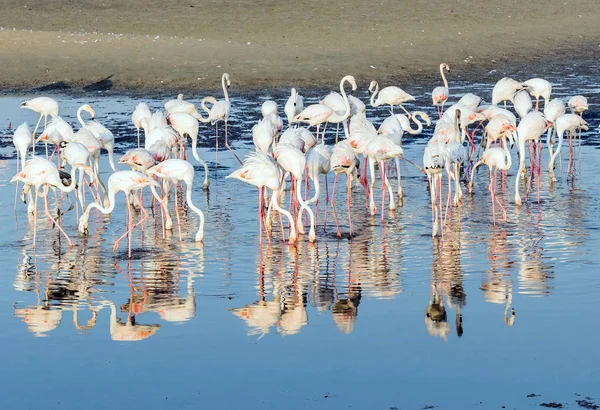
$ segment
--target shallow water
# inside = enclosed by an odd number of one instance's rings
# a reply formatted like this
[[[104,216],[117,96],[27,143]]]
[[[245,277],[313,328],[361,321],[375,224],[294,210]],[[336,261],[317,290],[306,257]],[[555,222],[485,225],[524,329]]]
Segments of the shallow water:
[[[509,220],[492,224],[486,171],[477,174],[474,195],[465,194],[463,207],[452,212],[443,239],[431,238],[431,211],[425,176],[403,162],[404,204],[393,214],[386,212],[385,222],[366,213],[362,191],[357,188],[352,201],[353,237],[349,239],[343,178],[334,198],[344,239],[337,239],[331,208],[313,246],[303,240],[296,246],[258,241],[257,191],[241,182],[224,179],[238,164],[228,151],[220,150],[216,168],[213,129],[202,127],[201,156],[209,161],[212,182],[208,194],[195,185],[193,198],[206,213],[205,241],[199,248],[192,240],[198,223],[196,214],[182,215],[182,241],[176,229],[163,240],[162,230],[150,221],[133,234],[134,256],[128,261],[125,241],[114,254],[111,246],[125,229],[125,203],[122,193],[110,219],[92,212],[89,238],[77,234],[75,209],[64,214],[63,227],[77,245],[71,250],[42,214],[38,218],[38,240],[35,252],[32,245],[32,225],[21,202],[13,213],[14,186],[7,183],[16,169],[9,131],[1,141],[0,182],[0,259],[2,263],[0,307],[4,408],[72,409],[89,408],[372,408],[534,408],[545,402],[560,402],[575,408],[579,399],[600,394],[597,341],[600,328],[594,312],[600,289],[598,228],[600,188],[592,179],[599,156],[596,79],[573,75],[552,78],[556,97],[584,93],[592,103],[585,117],[592,127],[584,136],[576,179],[567,181],[565,156],[561,175],[554,184],[543,173],[540,205],[532,194],[527,205],[515,209],[513,198],[516,165],[508,175],[504,196]],[[73,114],[80,103],[91,102],[101,120],[114,131],[120,153],[133,146],[137,134],[128,119],[138,100],[98,96],[85,99],[60,96],[61,114],[74,123]],[[237,96],[233,93],[229,132],[238,156],[251,150],[251,127],[265,98],[276,98],[283,106],[285,90],[259,96]],[[1,97],[2,126],[38,121],[35,114],[18,107],[28,96]],[[433,287],[441,292],[448,320],[434,323],[425,316]],[[420,137],[405,137],[405,156],[419,164],[432,127]],[[490,100],[492,84],[462,85],[453,89],[454,96],[473,91]],[[423,106],[429,103],[428,88],[410,89]],[[386,114],[385,109],[367,111],[377,125]],[[104,158],[102,178],[108,179],[108,164]],[[317,209],[321,222],[325,211],[323,200]],[[320,95],[315,90],[302,92],[311,98]],[[164,101],[150,101],[151,108],[159,108]],[[281,235],[275,223],[274,237]]]

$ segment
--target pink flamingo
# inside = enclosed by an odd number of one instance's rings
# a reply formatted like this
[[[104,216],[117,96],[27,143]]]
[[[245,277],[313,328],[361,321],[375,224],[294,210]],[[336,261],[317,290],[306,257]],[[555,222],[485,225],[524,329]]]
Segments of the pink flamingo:
[[[167,117],[167,121],[171,126],[182,138],[188,136],[192,141],[192,152],[195,159],[199,163],[204,167],[205,175],[203,183],[203,189],[209,188],[210,182],[208,177],[209,171],[207,163],[201,159],[197,151],[197,144],[199,129],[199,125],[198,120],[191,115],[183,112],[181,113],[175,113],[171,114]]]
[[[528,87],[528,93],[536,99],[535,111],[539,111],[539,99],[540,97],[544,98],[544,108],[550,100],[552,89],[551,83],[544,79],[540,78],[534,78],[524,82]]]
[[[377,81],[371,81],[369,88],[369,92],[371,95],[370,102],[372,107],[377,107],[381,105],[390,105],[390,110],[393,114],[393,105],[399,105],[405,112],[410,119],[411,114],[401,105],[406,102],[415,101],[415,98],[397,86],[389,86],[379,90],[379,85]]]
[[[440,119],[442,117],[443,109],[445,103],[448,99],[449,93],[448,83],[444,73],[445,68],[449,73],[449,67],[445,62],[440,65],[440,73],[443,80],[444,86],[439,86],[435,88],[432,93],[432,101],[434,106],[436,106],[438,113]]]
[[[279,205],[279,198],[282,186],[282,174],[280,169],[270,156],[260,151],[255,151],[248,154],[243,163],[242,167],[227,176],[226,178],[233,178],[253,185],[259,188],[259,209],[260,233],[259,238],[262,243],[263,207],[263,190],[265,187],[273,191],[272,193],[270,206],[288,218],[290,228],[289,243],[294,244],[297,238],[296,227],[291,214]],[[286,235],[283,231],[281,235]]]
[[[73,242],[50,214],[48,206],[47,193],[47,187],[56,188],[63,192],[68,193],[74,190],[76,185],[75,178],[71,177],[70,185],[66,187],[63,184],[58,169],[54,163],[44,158],[34,156],[26,162],[22,170],[13,177],[10,182],[22,182],[25,186],[22,193],[28,193],[32,185],[35,189],[34,210],[37,211],[38,192],[40,187],[42,187],[42,196],[44,197],[45,211],[46,216],[57,226],[68,242],[70,246],[73,246]],[[34,248],[36,241],[37,218],[37,214],[34,218],[34,236],[33,240]]]
[[[159,184],[148,176],[136,171],[119,171],[112,174],[108,180],[108,187],[109,207],[104,207],[97,202],[90,203],[80,218],[78,228],[80,233],[84,234],[88,234],[88,223],[91,210],[95,208],[105,215],[112,213],[116,205],[115,198],[117,192],[123,191],[128,199],[132,191],[136,191],[149,186],[153,194],[158,201],[162,201],[155,189]],[[144,216],[133,226],[133,217],[129,200],[126,200],[126,206],[128,218],[127,229],[125,233],[115,241],[113,248],[113,252],[117,250],[120,242],[125,236],[128,236],[128,256],[130,259],[132,254],[131,249],[132,234],[133,229],[141,224],[149,217],[142,205],[141,209]]]
[[[26,101],[22,103],[21,108],[26,108],[36,112],[40,113],[40,117],[36,125],[32,134],[32,138],[33,154],[35,154],[35,137],[37,129],[41,121],[42,117],[44,117],[44,129],[46,128],[47,122],[47,117],[52,114],[57,115],[59,114],[59,108],[58,103],[54,99],[47,97],[38,97],[33,99]],[[47,144],[46,146],[46,158],[48,155]]]
[[[351,206],[351,201],[352,179],[357,177],[357,171],[360,165],[360,162],[354,152],[354,151],[347,140],[342,140],[334,146],[330,159],[330,167],[335,175],[333,188],[330,201],[334,214],[337,231],[337,236],[341,237],[337,216],[335,210],[335,192],[338,176],[341,173],[346,174],[347,204],[348,212],[347,211],[350,234],[352,237]]]
[[[204,222],[205,220],[203,212],[192,203],[192,193],[194,177],[194,167],[188,162],[181,159],[169,159],[147,170],[146,173],[152,176],[157,176],[171,182],[176,187],[178,182],[183,181],[186,186],[186,200],[188,205],[194,212],[198,214],[200,221],[199,227],[195,237],[195,242],[202,242],[204,233]],[[179,234],[181,239],[181,225],[179,219],[177,196],[175,193],[175,204],[178,223]],[[161,202],[163,208],[168,216],[168,192]]]

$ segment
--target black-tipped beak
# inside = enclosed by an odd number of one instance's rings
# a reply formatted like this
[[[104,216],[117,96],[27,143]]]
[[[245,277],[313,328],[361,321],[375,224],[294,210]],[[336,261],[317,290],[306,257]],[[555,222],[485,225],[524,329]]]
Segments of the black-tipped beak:
[[[21,107],[26,107],[27,105],[26,101],[25,103],[24,101],[21,105]]]

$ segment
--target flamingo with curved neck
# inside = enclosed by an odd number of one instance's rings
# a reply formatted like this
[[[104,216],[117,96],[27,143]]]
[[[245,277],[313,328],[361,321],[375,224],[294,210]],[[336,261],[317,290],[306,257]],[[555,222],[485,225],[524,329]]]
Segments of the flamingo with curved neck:
[[[440,72],[444,85],[443,87],[440,86],[435,88],[432,93],[432,99],[433,105],[437,107],[438,113],[441,119],[443,112],[443,107],[449,96],[449,92],[448,83],[444,73],[445,68],[449,73],[449,67],[445,62],[440,65]]]

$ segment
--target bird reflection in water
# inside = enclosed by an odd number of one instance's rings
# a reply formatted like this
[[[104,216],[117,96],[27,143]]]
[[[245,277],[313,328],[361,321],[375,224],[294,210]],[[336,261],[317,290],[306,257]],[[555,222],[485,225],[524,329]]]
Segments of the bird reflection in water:
[[[460,255],[462,242],[461,233],[461,223],[460,218],[453,218],[447,221],[443,237],[432,237],[432,244],[433,251],[432,260],[432,273],[430,285],[431,289],[429,303],[425,310],[425,323],[427,332],[432,336],[439,337],[446,341],[451,330],[448,322],[446,308],[444,304],[444,297],[449,308],[455,308],[455,326],[457,337],[462,337],[464,332],[461,308],[466,306],[466,295],[463,284],[463,278]]]
[[[512,258],[514,244],[508,240],[507,227],[501,223],[492,227],[492,231],[488,237],[488,258],[490,266],[489,272],[485,273],[481,289],[484,293],[484,297],[487,302],[498,304],[505,304],[504,315],[504,321],[509,326],[513,326],[516,314],[514,307],[511,307],[512,301],[512,293],[513,283],[508,271],[517,263]]]
[[[189,320],[195,316],[196,307],[194,293],[194,279],[200,275],[191,273],[185,276],[186,282],[184,296],[180,296],[180,261],[166,258],[167,253],[159,253],[148,260],[128,261],[126,271],[122,273],[119,264],[115,263],[113,271],[109,266],[102,266],[98,248],[92,247],[78,255],[73,252],[65,254],[60,259],[50,255],[51,264],[46,272],[38,271],[37,263],[31,264],[25,250],[19,264],[14,286],[18,290],[32,292],[36,295],[37,303],[32,306],[15,306],[15,316],[20,318],[27,324],[28,330],[37,336],[43,336],[57,328],[61,322],[63,311],[68,310],[73,311],[73,327],[79,331],[90,331],[95,327],[99,313],[105,307],[110,308],[110,329],[111,339],[117,341],[137,341],[149,338],[159,330],[161,324],[139,324],[138,319],[142,313],[155,312],[164,320],[171,322],[179,322]],[[115,288],[114,277],[128,277],[129,301],[120,306],[120,311],[128,316],[123,320],[118,317],[118,308],[112,300],[100,300],[99,296],[108,294],[102,292],[103,288]],[[197,272],[203,271],[203,258],[202,249],[195,248],[187,250],[193,253],[193,269]],[[86,320],[80,320],[80,311],[82,306],[87,306],[91,316]]]

